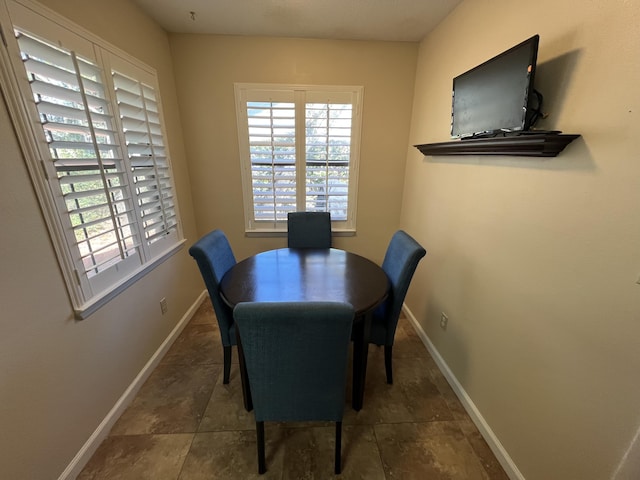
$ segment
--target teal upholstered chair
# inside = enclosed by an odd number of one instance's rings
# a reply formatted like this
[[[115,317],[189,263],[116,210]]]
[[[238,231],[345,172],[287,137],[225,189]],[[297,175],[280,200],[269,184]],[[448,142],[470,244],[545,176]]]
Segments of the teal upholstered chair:
[[[288,215],[288,248],[331,248],[331,218],[329,212],[290,212]]]
[[[237,263],[227,238],[221,230],[215,230],[200,238],[189,250],[190,255],[196,260],[210,297],[218,323],[224,352],[224,364],[223,383],[229,383],[232,352],[232,346],[236,344],[235,328],[232,309],[224,302],[220,295],[219,286],[221,279],[228,270]]]
[[[391,287],[389,295],[385,301],[373,312],[370,339],[370,343],[384,346],[386,378],[389,384],[393,384],[392,365],[392,351],[397,324],[405,297],[412,278],[420,259],[426,255],[426,250],[406,232],[399,230],[392,236],[382,264],[383,269],[390,279]]]
[[[353,307],[349,304],[328,302],[267,302],[263,303],[240,303],[233,309],[248,377],[255,415],[258,450],[258,473],[266,472],[265,458],[264,421],[336,421],[335,474],[339,474],[341,467],[341,437],[346,381],[349,343],[354,315]]]

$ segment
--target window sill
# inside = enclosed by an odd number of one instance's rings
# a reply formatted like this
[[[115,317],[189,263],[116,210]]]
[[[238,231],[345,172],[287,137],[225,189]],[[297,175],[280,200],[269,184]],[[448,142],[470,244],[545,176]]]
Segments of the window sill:
[[[245,231],[245,237],[257,238],[278,237],[287,237],[287,230],[265,229],[260,230],[255,230]],[[341,237],[356,236],[356,229],[332,229],[332,237]]]
[[[116,285],[93,298],[88,302],[78,308],[74,309],[75,318],[78,320],[83,320],[87,318],[103,306],[151,271],[178,252],[182,248],[187,239],[183,239],[161,254],[154,260],[143,266]]]

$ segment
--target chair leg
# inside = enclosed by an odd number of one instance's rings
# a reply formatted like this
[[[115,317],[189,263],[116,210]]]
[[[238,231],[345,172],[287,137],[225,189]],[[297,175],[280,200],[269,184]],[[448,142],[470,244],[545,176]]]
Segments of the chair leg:
[[[224,369],[223,384],[229,384],[230,373],[232,354],[232,346],[223,346],[224,360]]]
[[[265,458],[265,448],[264,427],[264,423],[265,422],[261,421],[256,423],[257,446],[258,460],[258,473],[263,475],[266,471]]]
[[[342,421],[336,423],[336,429],[335,452],[335,474],[338,475],[341,473],[341,448],[342,426]]]
[[[249,382],[248,375],[244,359],[244,355],[242,347],[242,344],[238,330],[236,330],[237,347],[240,376],[242,387],[243,397],[243,401],[246,411],[249,412],[253,410],[253,406]]]
[[[385,345],[384,349],[385,357],[385,367],[388,385],[393,383],[392,364],[392,345]]]

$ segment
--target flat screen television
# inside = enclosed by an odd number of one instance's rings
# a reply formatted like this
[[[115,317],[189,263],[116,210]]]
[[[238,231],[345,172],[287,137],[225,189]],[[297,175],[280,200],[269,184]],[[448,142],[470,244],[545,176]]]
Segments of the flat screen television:
[[[451,137],[461,139],[496,135],[506,133],[527,131],[535,122],[540,106],[541,98],[535,98],[533,82],[535,75],[539,35],[535,35],[530,38],[453,79],[451,130]]]

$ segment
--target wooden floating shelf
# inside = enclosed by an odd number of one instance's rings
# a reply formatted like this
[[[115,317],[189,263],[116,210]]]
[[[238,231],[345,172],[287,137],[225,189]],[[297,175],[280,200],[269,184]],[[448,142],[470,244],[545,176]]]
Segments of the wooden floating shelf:
[[[414,145],[419,151],[425,155],[500,155],[546,157],[555,157],[570,143],[581,135],[569,134],[528,133],[519,135],[459,140],[437,143]]]

